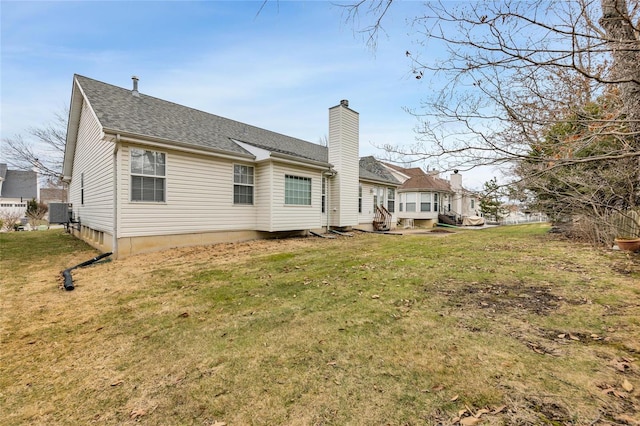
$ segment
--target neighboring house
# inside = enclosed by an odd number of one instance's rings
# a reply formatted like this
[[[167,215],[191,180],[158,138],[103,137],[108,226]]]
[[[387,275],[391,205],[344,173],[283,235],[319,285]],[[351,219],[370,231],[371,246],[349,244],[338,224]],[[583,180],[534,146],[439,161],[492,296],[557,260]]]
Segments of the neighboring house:
[[[534,211],[518,203],[508,203],[502,205],[502,213],[499,222],[503,224],[512,224],[536,222],[544,222],[548,221],[548,217],[543,213]]]
[[[67,198],[67,193],[66,189],[62,188],[50,187],[45,188],[40,188],[40,202],[48,205],[50,203],[62,203],[66,202]]]
[[[40,202],[46,204],[48,207],[50,203],[66,203],[67,199],[67,190],[64,188],[50,187],[40,188]],[[48,210],[46,215],[44,219],[49,220],[49,212]]]
[[[72,204],[75,233],[93,246],[121,257],[142,252],[178,246],[227,242],[305,233],[310,230],[322,231],[331,228],[371,227],[376,214],[375,205],[385,205],[392,217],[396,209],[396,188],[401,184],[378,163],[359,160],[359,116],[345,100],[329,109],[329,135],[327,147],[290,137],[139,93],[137,77],[133,79],[133,90],[128,90],[75,74],[73,82],[62,179],[68,183],[68,202]]]
[[[398,196],[398,188],[402,183],[392,175],[385,165],[371,156],[360,158],[359,188],[358,195],[358,205],[359,223],[361,227],[369,229],[395,229],[398,218],[398,206],[397,202]],[[386,219],[386,226],[375,226],[373,222],[382,222],[383,225]],[[385,218],[388,213],[389,217]]]
[[[36,171],[9,170],[4,162],[0,166],[0,217],[5,217],[9,215],[13,217],[20,216],[24,216],[27,208],[27,204],[31,199],[40,200],[38,179],[38,175]]]
[[[450,177],[450,181],[440,178],[438,172],[426,172],[419,168],[404,168],[388,163],[382,163],[401,184],[398,189],[398,200],[399,208],[396,214],[399,221],[406,227],[431,227],[438,223],[440,214],[453,217],[456,222],[462,223],[465,218],[478,215],[478,200],[476,195],[462,187],[462,176],[456,170]]]

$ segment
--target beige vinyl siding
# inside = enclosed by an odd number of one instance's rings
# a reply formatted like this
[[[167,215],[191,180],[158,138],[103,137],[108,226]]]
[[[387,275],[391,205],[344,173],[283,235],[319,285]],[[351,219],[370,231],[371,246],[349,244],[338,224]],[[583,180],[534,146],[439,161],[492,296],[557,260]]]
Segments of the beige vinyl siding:
[[[371,184],[362,182],[362,211],[359,215],[359,220],[358,220],[360,224],[371,224],[374,218],[373,203],[373,195],[370,191],[375,187]]]
[[[270,162],[264,162],[257,165],[255,169],[255,181],[260,183],[254,186],[254,201],[257,212],[256,225],[256,230],[263,231],[272,231],[273,195],[273,164]]]
[[[362,186],[362,212],[359,214],[358,219],[360,224],[371,224],[375,216],[375,213],[373,205],[374,201],[374,194],[376,191],[381,189],[384,193],[384,201],[383,205],[386,209],[388,205],[387,191],[389,187],[366,182],[361,182]],[[395,208],[395,212],[392,212],[392,224],[395,224],[397,219],[399,206],[398,199],[398,194],[396,189]]]
[[[330,221],[331,226],[355,226],[358,222],[358,195],[359,173],[359,117],[357,113],[340,105],[329,110],[329,162],[334,165],[337,175],[331,180],[330,197],[331,210]],[[333,212],[333,208],[338,209]]]
[[[185,234],[212,231],[256,230],[257,209],[255,195],[261,190],[261,176],[256,176],[254,184],[254,205],[233,205],[233,161],[207,156],[202,156],[163,149],[136,147],[166,153],[166,162],[165,203],[130,202],[130,146],[123,146],[120,154],[121,164],[119,171],[119,206],[120,212],[119,237]],[[250,163],[237,162],[235,164],[254,165]]]
[[[114,144],[105,140],[101,127],[87,104],[83,102],[79,123],[77,143],[73,164],[72,178],[69,187],[69,199],[72,204],[75,215],[80,218],[82,225],[99,231],[112,232],[113,224],[113,154]],[[81,180],[84,180],[84,203],[81,202]]]
[[[273,184],[272,188],[273,194],[273,208],[271,217],[272,223],[271,231],[303,230],[320,228],[322,224],[321,201],[321,186],[322,172],[318,170],[311,170],[295,166],[273,163]],[[285,205],[285,175],[289,175],[303,177],[311,178],[311,205]]]

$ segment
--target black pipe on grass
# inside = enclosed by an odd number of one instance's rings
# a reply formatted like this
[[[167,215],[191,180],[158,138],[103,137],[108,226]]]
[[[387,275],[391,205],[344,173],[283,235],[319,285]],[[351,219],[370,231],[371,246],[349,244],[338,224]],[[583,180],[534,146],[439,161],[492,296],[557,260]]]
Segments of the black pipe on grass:
[[[71,274],[72,270],[90,265],[108,256],[112,255],[112,251],[107,253],[103,253],[87,261],[81,263],[77,265],[66,269],[62,271],[62,275],[64,279],[64,286],[65,290],[70,291],[74,289],[73,280]]]

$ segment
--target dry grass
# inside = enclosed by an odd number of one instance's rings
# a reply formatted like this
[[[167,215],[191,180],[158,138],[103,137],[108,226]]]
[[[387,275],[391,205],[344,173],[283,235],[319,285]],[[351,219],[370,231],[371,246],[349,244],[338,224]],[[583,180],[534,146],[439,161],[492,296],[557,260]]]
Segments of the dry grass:
[[[640,370],[637,358],[640,351],[640,262],[637,255],[595,250],[547,235],[545,226],[533,225],[449,234],[398,236],[364,235],[333,240],[295,239],[179,249],[109,262],[74,271],[75,292],[60,291],[59,271],[95,256],[94,252],[66,235],[53,231],[0,235],[2,247],[2,324],[0,378],[0,417],[5,424],[290,424],[475,424],[470,414],[478,415],[479,424],[633,424],[640,421]]]

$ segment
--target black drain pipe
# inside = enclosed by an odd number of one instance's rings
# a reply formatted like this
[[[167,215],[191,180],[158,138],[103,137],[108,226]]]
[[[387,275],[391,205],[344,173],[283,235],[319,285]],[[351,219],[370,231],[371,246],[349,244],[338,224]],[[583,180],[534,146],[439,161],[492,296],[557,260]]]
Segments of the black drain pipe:
[[[65,290],[70,291],[74,289],[73,280],[71,274],[72,270],[90,265],[108,256],[112,255],[112,252],[104,253],[89,260],[72,267],[66,269],[62,271],[62,275],[64,279],[64,286]]]

